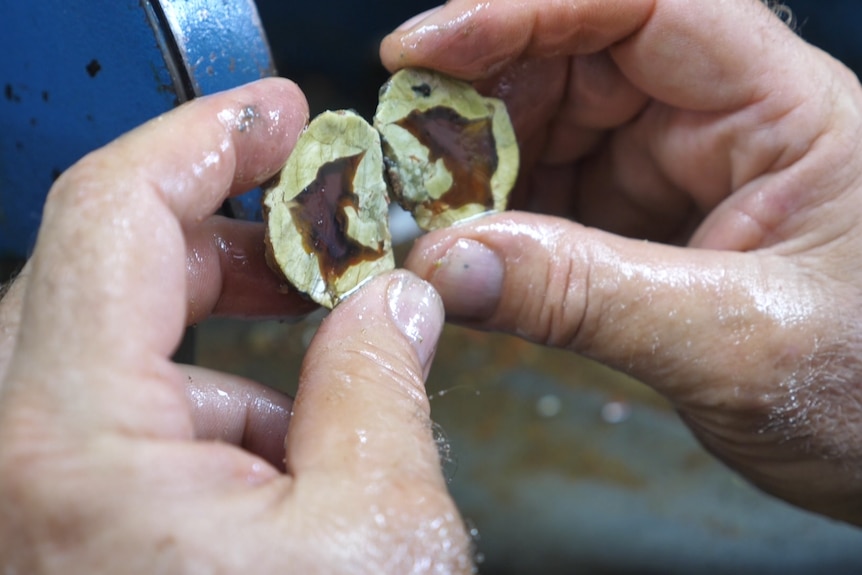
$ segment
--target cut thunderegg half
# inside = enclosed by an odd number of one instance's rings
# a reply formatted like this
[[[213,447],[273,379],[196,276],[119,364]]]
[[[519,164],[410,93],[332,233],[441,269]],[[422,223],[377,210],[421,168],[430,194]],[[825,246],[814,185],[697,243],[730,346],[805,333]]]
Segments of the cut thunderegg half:
[[[267,223],[267,255],[270,262],[293,286],[329,309],[369,278],[395,267],[388,223],[388,192],[413,215],[418,225],[425,230],[441,228],[470,217],[504,209],[518,173],[519,151],[509,116],[502,101],[481,96],[470,84],[428,70],[406,69],[394,74],[381,90],[379,104],[374,120],[375,129],[353,111],[325,112],[313,120],[298,141],[287,162],[265,192],[264,212]]]
[[[387,219],[388,209],[387,187],[384,180],[381,147],[378,133],[361,117],[349,111],[324,112],[313,120],[299,139],[286,164],[266,192],[264,203],[267,225],[267,253],[273,267],[281,271],[288,281],[319,304],[332,309],[346,294],[376,275],[395,267]]]
[[[499,99],[483,97],[468,83],[427,70],[407,68],[398,72],[382,87],[374,124],[382,136],[385,163],[394,198],[407,210],[412,212],[419,226],[426,230],[438,229],[485,212],[504,210],[518,172],[519,154],[516,138],[504,103]]]

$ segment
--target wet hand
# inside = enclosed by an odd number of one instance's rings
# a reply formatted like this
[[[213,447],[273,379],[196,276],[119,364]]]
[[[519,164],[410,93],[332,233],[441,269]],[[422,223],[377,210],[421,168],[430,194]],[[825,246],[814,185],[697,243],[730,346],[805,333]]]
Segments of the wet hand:
[[[430,286],[405,271],[373,280],[325,319],[306,356],[296,401],[243,378],[175,365],[169,358],[187,325],[215,313],[281,317],[304,314],[310,308],[295,294],[281,293],[278,279],[265,268],[262,227],[211,216],[227,196],[260,184],[280,167],[308,118],[304,97],[291,82],[273,79],[195,101],[149,123],[82,160],[59,178],[49,196],[35,254],[0,306],[0,502],[0,558],[5,572],[78,573],[149,573],[226,572],[377,573],[470,572],[469,542],[443,479],[430,424],[424,381],[443,321],[441,300]]]
[[[380,54],[390,70],[408,65],[432,68],[475,81],[484,90],[508,101],[525,159],[514,205],[548,216],[515,211],[428,235],[419,241],[406,264],[438,288],[450,317],[475,327],[514,332],[531,340],[587,354],[642,379],[669,398],[705,446],[761,487],[794,503],[862,525],[862,441],[860,310],[862,271],[856,263],[862,244],[859,221],[862,198],[862,92],[855,77],[839,63],[802,41],[759,1],[739,0],[718,4],[679,0],[580,0],[576,2],[455,1],[408,24],[384,39]]]

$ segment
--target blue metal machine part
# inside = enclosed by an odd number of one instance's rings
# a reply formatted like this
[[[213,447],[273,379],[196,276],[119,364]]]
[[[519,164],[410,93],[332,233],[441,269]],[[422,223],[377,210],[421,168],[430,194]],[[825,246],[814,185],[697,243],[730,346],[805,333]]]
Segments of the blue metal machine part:
[[[0,50],[4,55],[0,69],[3,92],[0,105],[0,258],[23,258],[32,249],[46,193],[60,173],[92,149],[98,148],[131,128],[194,97],[232,87],[275,73],[270,53],[253,0],[108,0],[94,1],[40,0],[36,2],[0,0],[3,30],[0,36]],[[230,206],[238,217],[253,217],[259,209],[259,194],[233,200]]]

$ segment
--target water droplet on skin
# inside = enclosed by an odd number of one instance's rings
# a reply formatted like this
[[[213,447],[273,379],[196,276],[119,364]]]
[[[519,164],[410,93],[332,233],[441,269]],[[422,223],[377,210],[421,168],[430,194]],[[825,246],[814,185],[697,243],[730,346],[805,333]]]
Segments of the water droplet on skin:
[[[241,109],[237,117],[236,129],[240,132],[248,132],[254,125],[259,116],[258,112],[254,106],[247,106]]]
[[[269,120],[268,133],[271,137],[275,135],[281,119],[281,115],[279,110],[270,110],[268,114]]]
[[[205,174],[208,168],[218,165],[222,156],[217,152],[211,151],[206,153],[201,161],[193,164],[192,169],[195,176],[199,178]]]
[[[451,483],[457,470],[458,464],[451,445],[442,427],[437,422],[432,422],[432,434],[437,447],[441,465],[441,469],[447,484]]]

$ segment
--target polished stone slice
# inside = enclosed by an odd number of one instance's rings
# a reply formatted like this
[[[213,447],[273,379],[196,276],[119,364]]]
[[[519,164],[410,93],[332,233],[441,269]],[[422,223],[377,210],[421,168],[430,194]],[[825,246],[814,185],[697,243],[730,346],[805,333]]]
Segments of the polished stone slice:
[[[384,158],[393,196],[406,210],[412,212],[419,226],[427,230],[442,228],[464,219],[488,212],[504,210],[519,169],[519,151],[513,128],[504,103],[499,99],[483,97],[468,83],[432,71],[408,68],[395,73],[381,89],[379,104],[374,119],[374,124],[382,136]]]
[[[271,265],[280,271],[291,284],[321,305],[332,308],[347,294],[375,275],[395,268],[387,219],[388,200],[379,135],[364,119],[350,111],[329,111],[317,116],[302,134],[284,167],[267,187],[264,204],[267,227],[267,253]]]

